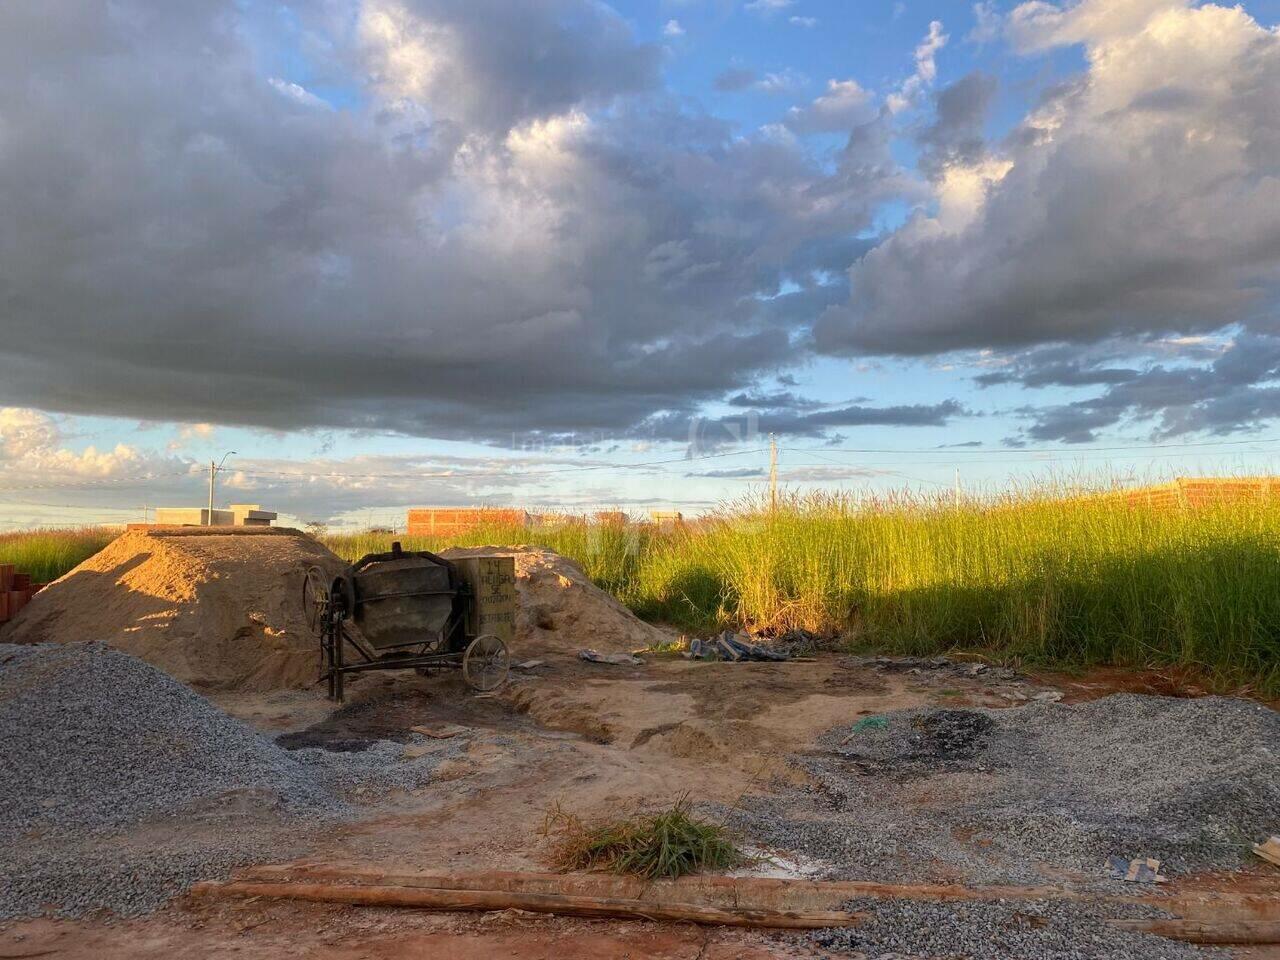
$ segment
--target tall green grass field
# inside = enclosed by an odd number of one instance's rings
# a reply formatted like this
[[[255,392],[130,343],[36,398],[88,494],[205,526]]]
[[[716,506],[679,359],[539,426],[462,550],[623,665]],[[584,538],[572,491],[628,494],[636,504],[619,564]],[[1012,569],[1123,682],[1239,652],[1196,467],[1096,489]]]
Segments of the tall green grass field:
[[[749,500],[682,527],[660,530],[646,524],[596,524],[576,519],[530,528],[495,525],[445,540],[382,533],[334,534],[322,538],[336,553],[350,560],[387,549],[396,538],[408,549],[439,550],[451,545],[541,544],[576,560],[591,578],[640,615],[699,635],[728,626],[798,628],[839,634],[847,647],[922,655],[962,650],[1043,667],[1171,666],[1193,670],[1224,688],[1251,686],[1262,695],[1280,695],[1280,505],[1264,498],[1193,509],[1130,505],[1123,497],[1026,495],[970,504],[898,498],[871,504],[830,495],[784,499],[776,511]],[[0,562],[12,562],[39,580],[54,578],[107,542],[110,532],[84,530],[0,536]]]

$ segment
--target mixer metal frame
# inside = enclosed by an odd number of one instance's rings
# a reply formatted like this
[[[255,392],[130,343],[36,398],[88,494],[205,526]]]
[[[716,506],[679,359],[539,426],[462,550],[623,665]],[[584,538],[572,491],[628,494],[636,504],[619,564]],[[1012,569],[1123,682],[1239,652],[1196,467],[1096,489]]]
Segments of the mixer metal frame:
[[[343,701],[346,675],[375,670],[397,670],[412,669],[422,672],[443,668],[461,669],[468,685],[481,693],[494,689],[504,681],[510,664],[505,643],[492,633],[471,637],[467,631],[468,612],[474,599],[468,585],[459,579],[450,561],[424,551],[419,554],[449,569],[450,588],[445,589],[409,591],[375,595],[356,600],[353,576],[370,564],[409,556],[396,542],[391,553],[366,555],[346,572],[329,580],[321,569],[314,565],[307,572],[303,585],[303,602],[308,624],[319,640],[321,660],[319,681],[327,681],[329,699]],[[355,616],[357,605],[380,600],[416,596],[449,596],[453,598],[452,610],[439,633],[392,648],[374,649],[345,626]],[[344,652],[348,644],[360,659],[349,663]]]

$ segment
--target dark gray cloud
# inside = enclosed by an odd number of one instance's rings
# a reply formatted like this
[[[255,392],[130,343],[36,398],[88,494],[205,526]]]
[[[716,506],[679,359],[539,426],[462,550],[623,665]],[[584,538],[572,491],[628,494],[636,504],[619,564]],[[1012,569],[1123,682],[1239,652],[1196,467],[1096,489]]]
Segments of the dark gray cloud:
[[[1028,387],[1105,385],[1103,392],[1080,400],[1022,409],[1021,414],[1032,422],[1021,439],[1083,443],[1095,441],[1104,430],[1132,424],[1151,424],[1149,432],[1157,440],[1201,432],[1218,435],[1259,429],[1266,421],[1280,415],[1280,390],[1273,385],[1280,376],[1280,337],[1246,333],[1222,349],[1211,363],[1171,365],[1157,362],[1142,370],[1092,366],[1086,361],[1069,366],[1056,359],[1039,368],[1034,354],[1021,360],[1017,381]]]
[[[717,74],[713,83],[714,89],[720,92],[738,92],[750,88],[757,78],[756,71],[743,67],[729,67]]]
[[[877,207],[905,178],[888,164],[832,175],[795,145],[738,132],[657,89],[654,56],[605,5],[589,0],[536,0],[530,3],[354,0],[294,8],[311,49],[331,45],[323,69],[348,73],[363,105],[332,110],[289,78],[263,74],[246,9],[230,0],[81,2],[48,5],[0,4],[0,193],[6,208],[0,223],[0,401],[60,411],[296,429],[330,427],[508,441],[636,432],[658,412],[687,422],[705,402],[745,389],[804,355],[794,332],[844,288],[812,283],[812,273],[848,266]],[[793,275],[806,279],[800,294],[761,299]]]
[[[724,479],[741,479],[760,478],[766,475],[765,469],[745,467],[690,473],[685,475],[689,477]]]
[[[816,406],[808,401],[802,400],[774,406],[753,407],[731,416],[691,418],[667,414],[651,418],[637,429],[637,435],[650,439],[687,442],[691,451],[698,453],[738,444],[759,444],[770,433],[782,437],[827,437],[839,429],[871,426],[940,427],[970,414],[959,401],[948,400],[935,404],[913,404],[880,406],[852,403],[835,406]]]
[[[986,152],[984,128],[999,85],[996,78],[982,71],[973,71],[934,94],[934,120],[917,134],[917,141],[924,150],[921,165],[926,172],[937,174],[954,164],[974,164],[982,160]]]

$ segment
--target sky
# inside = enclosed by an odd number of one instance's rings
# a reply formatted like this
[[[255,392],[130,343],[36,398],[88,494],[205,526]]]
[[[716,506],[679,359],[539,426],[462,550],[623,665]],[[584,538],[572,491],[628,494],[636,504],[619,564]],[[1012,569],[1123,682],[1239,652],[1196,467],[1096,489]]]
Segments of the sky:
[[[220,461],[217,503],[257,502],[295,522],[396,526],[410,505],[517,505],[533,510],[678,509],[694,514],[761,492],[774,436],[781,482],[790,490],[980,492],[1066,478],[1141,483],[1183,473],[1273,473],[1280,430],[1280,0],[1232,6],[1164,0],[926,2],[922,0],[57,0],[0,4],[0,525],[139,521],[156,507],[203,504],[210,460]]]

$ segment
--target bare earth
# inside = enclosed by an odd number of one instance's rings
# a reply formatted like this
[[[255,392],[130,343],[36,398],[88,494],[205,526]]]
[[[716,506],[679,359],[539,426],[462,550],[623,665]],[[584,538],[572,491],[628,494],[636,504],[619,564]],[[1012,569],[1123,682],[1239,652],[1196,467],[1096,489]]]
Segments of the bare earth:
[[[722,664],[655,658],[640,668],[586,664],[565,653],[547,653],[544,666],[513,673],[513,681],[499,695],[473,696],[454,674],[368,676],[352,686],[348,705],[336,713],[317,691],[231,692],[212,695],[218,705],[269,734],[303,733],[311,740],[366,738],[406,739],[410,726],[467,726],[468,748],[441,768],[441,779],[379,808],[373,818],[317,838],[306,861],[408,873],[416,869],[546,869],[547,844],[537,831],[548,808],[557,802],[585,817],[610,816],[666,804],[687,792],[695,799],[731,804],[747,790],[765,790],[774,779],[797,776],[783,758],[805,748],[822,731],[865,715],[925,704],[1007,706],[995,684],[949,675],[943,684],[924,676],[850,668],[829,654],[814,662]],[[36,920],[0,927],[0,957],[119,958],[203,957],[442,958],[723,958],[806,957],[819,955],[801,935],[736,931],[665,924],[570,920],[518,914],[453,915],[267,901],[198,901],[189,898],[145,919]],[[1085,698],[1101,693],[1097,686],[1063,684],[1063,690]],[[776,875],[796,869],[785,861],[757,868]],[[1280,957],[1258,950],[1238,956]]]

